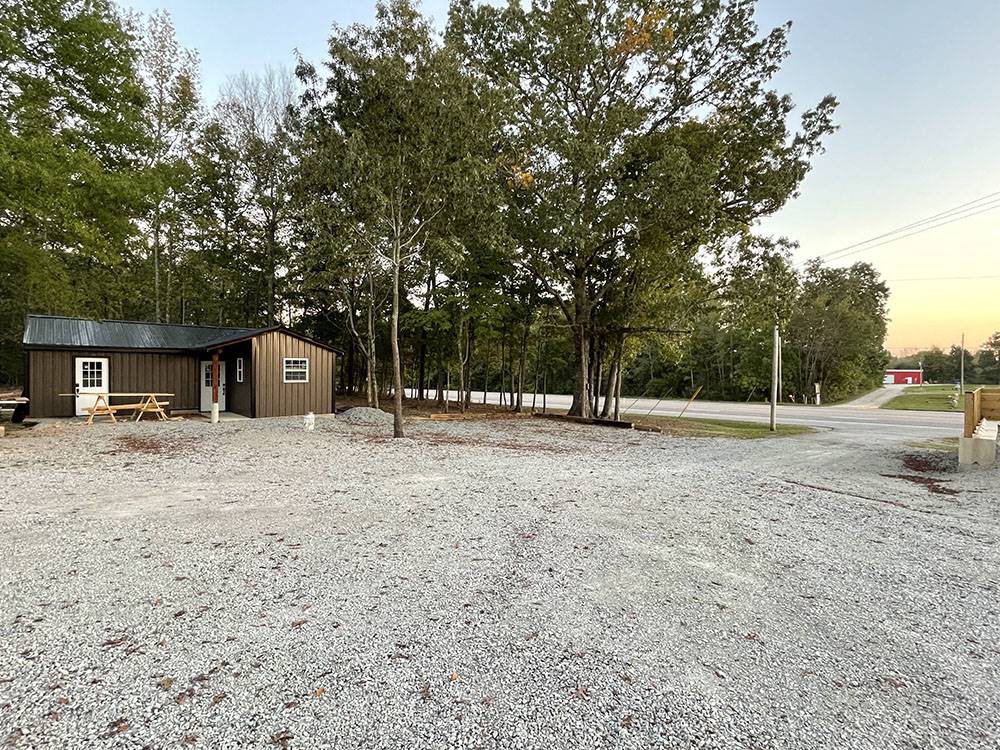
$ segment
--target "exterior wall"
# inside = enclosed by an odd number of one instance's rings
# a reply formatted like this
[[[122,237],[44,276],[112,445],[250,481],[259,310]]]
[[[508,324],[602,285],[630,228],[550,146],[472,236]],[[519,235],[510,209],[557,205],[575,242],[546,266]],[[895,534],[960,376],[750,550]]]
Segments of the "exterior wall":
[[[75,361],[77,357],[108,357],[109,391],[114,392],[138,392],[151,390],[176,394],[168,398],[170,410],[197,410],[199,406],[198,371],[198,357],[190,354],[136,351],[114,352],[95,350],[68,350],[28,350],[30,415],[36,417],[71,416],[75,415],[75,400],[71,397],[59,397],[59,393],[72,393],[74,389]],[[131,402],[136,399],[116,398],[111,403]]]
[[[226,364],[226,406],[228,411],[250,417],[253,417],[253,355],[251,342],[247,341],[224,350],[222,357]],[[242,384],[237,381],[237,368],[236,361],[239,357],[243,359],[244,376]]]
[[[299,339],[280,331],[275,331],[257,336],[253,340],[253,380],[255,404],[254,416],[262,417],[300,415],[310,411],[320,414],[331,413],[334,407],[333,394],[336,370],[335,352]],[[283,365],[282,359],[286,357],[306,357],[310,360],[309,383],[283,383]]]
[[[918,370],[889,370],[885,372],[883,384],[908,384],[917,385],[922,384],[922,371]]]

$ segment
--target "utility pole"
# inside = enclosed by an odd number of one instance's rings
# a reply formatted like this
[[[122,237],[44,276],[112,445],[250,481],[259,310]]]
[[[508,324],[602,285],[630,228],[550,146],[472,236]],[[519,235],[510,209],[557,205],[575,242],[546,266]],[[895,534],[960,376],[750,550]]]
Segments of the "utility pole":
[[[776,409],[778,394],[780,338],[778,326],[776,321],[773,331],[772,377],[772,381],[769,430],[773,432],[776,431]]]
[[[778,364],[778,403],[783,403],[784,397],[783,365],[783,347],[779,332],[779,339],[777,352]]]
[[[965,390],[965,348],[964,344],[965,336],[964,338],[964,331],[961,336],[960,359],[960,394],[964,394]]]

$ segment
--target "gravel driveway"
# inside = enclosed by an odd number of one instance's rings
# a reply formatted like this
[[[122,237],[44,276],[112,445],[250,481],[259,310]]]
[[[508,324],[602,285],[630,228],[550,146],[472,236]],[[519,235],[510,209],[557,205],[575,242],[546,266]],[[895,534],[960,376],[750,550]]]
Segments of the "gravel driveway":
[[[298,419],[76,427],[0,441],[0,742],[16,747],[591,748],[996,748],[1000,739],[1000,476],[995,470],[954,474],[953,460],[905,446],[867,451],[826,434],[765,441],[692,440],[531,420],[414,424],[406,441],[326,418],[307,434]]]

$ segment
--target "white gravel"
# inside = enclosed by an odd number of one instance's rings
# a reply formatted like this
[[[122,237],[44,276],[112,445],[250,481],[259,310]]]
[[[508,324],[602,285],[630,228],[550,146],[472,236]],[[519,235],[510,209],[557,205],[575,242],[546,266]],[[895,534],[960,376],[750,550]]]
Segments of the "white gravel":
[[[935,454],[904,446],[874,454],[827,434],[767,441],[692,440],[534,420],[412,424],[409,440],[393,442],[382,430],[322,417],[308,434],[298,419],[70,427],[0,442],[0,744],[31,748],[168,747],[561,748],[996,748],[1000,739],[1000,493],[995,470],[951,474],[949,461],[925,473]]]

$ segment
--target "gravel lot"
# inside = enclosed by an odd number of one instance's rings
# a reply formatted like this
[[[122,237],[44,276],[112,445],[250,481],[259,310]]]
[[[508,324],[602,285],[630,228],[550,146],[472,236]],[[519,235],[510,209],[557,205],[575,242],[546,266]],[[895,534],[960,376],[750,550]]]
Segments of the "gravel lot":
[[[904,445],[867,451],[828,434],[764,441],[692,440],[524,419],[473,423],[414,423],[408,440],[392,441],[381,428],[319,418],[313,433],[292,419],[50,428],[0,443],[0,744],[24,747],[640,748],[995,748],[1000,746],[1000,475],[996,471],[954,472],[954,459]]]

